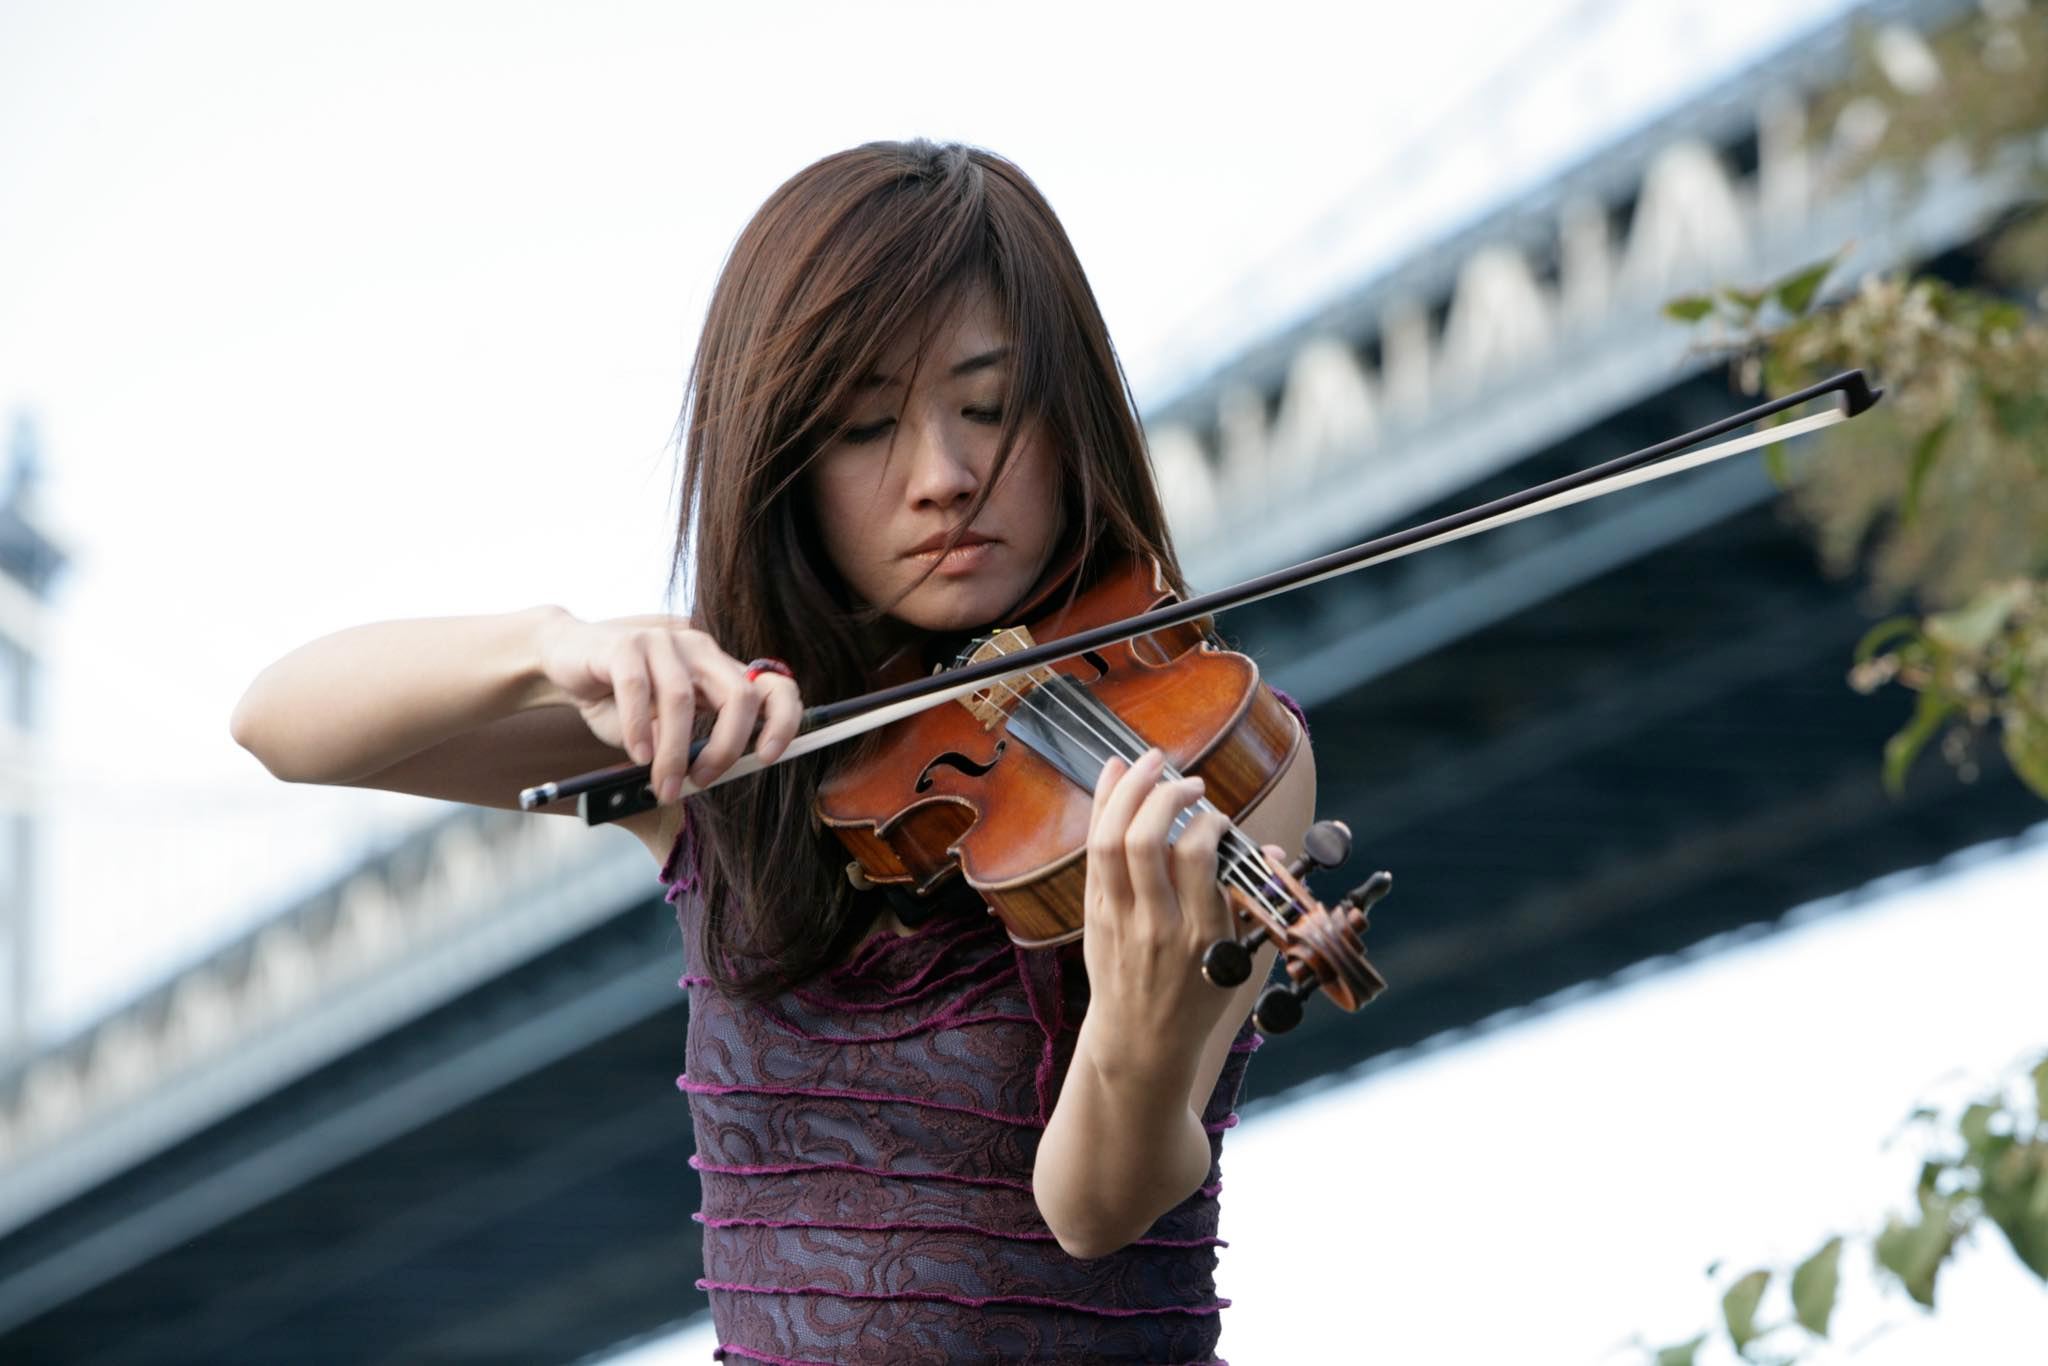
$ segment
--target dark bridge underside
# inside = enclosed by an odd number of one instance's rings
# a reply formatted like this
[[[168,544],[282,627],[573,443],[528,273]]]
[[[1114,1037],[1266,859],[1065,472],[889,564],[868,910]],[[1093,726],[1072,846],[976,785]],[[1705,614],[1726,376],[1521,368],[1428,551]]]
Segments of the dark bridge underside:
[[[1275,1092],[1833,892],[2024,827],[2048,814],[1995,761],[1969,786],[1930,758],[1901,802],[1878,790],[1879,748],[1907,711],[1903,693],[1860,698],[1843,683],[1849,649],[1868,621],[1847,587],[1822,580],[1801,537],[1757,502],[1312,708],[1324,814],[1344,817],[1358,835],[1356,866],[1328,879],[1334,893],[1375,865],[1394,870],[1396,891],[1377,911],[1371,949],[1391,988],[1355,1018],[1318,1003],[1298,1032],[1263,1050],[1248,1079],[1252,1097]],[[206,1178],[246,1170],[274,1145],[502,1033],[631,983],[646,1003],[635,1022],[307,1181],[1,1335],[0,1357],[41,1363],[567,1361],[700,1308],[686,1107],[671,1083],[683,1060],[674,932],[662,905],[650,901],[543,960],[292,1089],[0,1244],[0,1280]],[[1294,662],[1463,576],[1538,546],[1546,532],[1429,552],[1368,585],[1352,579],[1237,614],[1224,625],[1287,686]],[[1607,422],[1569,447],[1580,464],[1728,403],[1695,383]],[[1552,471],[1562,452],[1527,460],[1505,483]],[[1619,499],[1602,517],[1636,515]]]

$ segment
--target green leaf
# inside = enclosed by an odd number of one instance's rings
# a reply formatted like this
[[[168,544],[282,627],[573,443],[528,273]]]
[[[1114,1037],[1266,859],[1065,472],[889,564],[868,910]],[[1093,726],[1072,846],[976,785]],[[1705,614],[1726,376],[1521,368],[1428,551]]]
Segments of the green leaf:
[[[1994,392],[1988,395],[1988,403],[1997,423],[2007,435],[2023,439],[2033,436],[2040,437],[2043,426],[2048,426],[2048,395],[2038,392],[2018,394]]]
[[[1953,702],[1931,691],[1923,691],[1919,695],[1914,714],[1905,727],[1887,741],[1884,751],[1883,780],[1886,790],[1896,797],[1901,795],[1906,775],[1918,754],[1955,709]]]
[[[1954,1246],[1957,1236],[1950,1219],[1953,1206],[1951,1200],[1922,1192],[1920,1199],[1923,1219],[1909,1224],[1893,1216],[1875,1242],[1877,1263],[1897,1277],[1916,1301],[1928,1308],[1934,1308],[1935,1281],[1941,1265]]]
[[[1966,605],[1953,611],[1929,616],[1926,622],[1926,633],[1932,640],[1950,649],[1970,653],[1982,651],[2003,629],[2014,611],[2021,605],[2029,589],[2026,581],[2014,581],[1990,586],[1982,591]]]
[[[1731,1337],[1738,1352],[1743,1351],[1751,1340],[1757,1336],[1754,1320],[1759,1303],[1770,1279],[1770,1272],[1758,1268],[1733,1283],[1722,1299],[1722,1311]]]
[[[1973,1149],[1983,1147],[1990,1140],[1990,1120],[1996,1112],[1994,1106],[1978,1101],[1967,1107],[1960,1119],[1958,1129],[1966,1144]]]
[[[2048,1280],[2048,1146],[2032,1142],[2006,1146],[1986,1168],[1981,1197],[1984,1214],[1998,1227],[2021,1262],[2042,1279]]]
[[[1743,313],[1745,321],[1761,309],[1767,297],[1766,290],[1746,290],[1730,286],[1721,288],[1721,296],[1739,309]]]
[[[1832,270],[1842,254],[1838,251],[1827,258],[1803,268],[1782,279],[1773,286],[1771,292],[1785,312],[1801,317],[1808,311],[1820,287]]]
[[[1765,391],[1774,397],[1780,397],[1804,386],[1803,382],[1811,377],[1791,357],[1800,327],[1796,322],[1780,330],[1762,353],[1762,377]]]
[[[1890,618],[1875,625],[1864,635],[1855,648],[1854,661],[1857,665],[1865,663],[1896,639],[1914,634],[1919,629],[1920,621],[1916,616],[1902,615]]]
[[[2000,300],[1987,304],[1978,317],[1979,336],[1987,340],[1995,331],[2018,332],[2026,325],[2026,314],[2020,307],[2008,301]]]
[[[2030,719],[2024,710],[2007,713],[2001,738],[2002,748],[2014,771],[2035,794],[2048,801],[2048,727]],[[2048,1092],[2042,1092],[2041,1114],[2048,1117]],[[2035,1073],[2037,1086],[2047,1085],[2040,1070]]]
[[[1921,437],[1915,445],[1910,461],[1901,510],[1903,523],[1910,526],[1916,518],[1926,479],[1953,420],[1945,417]]]
[[[1696,1353],[1705,1340],[1705,1334],[1701,1334],[1686,1342],[1665,1347],[1657,1351],[1655,1361],[1656,1366],[1694,1366]]]
[[[2032,1071],[2031,1075],[2035,1086],[2037,1111],[2037,1124],[2048,1124],[2048,1056],[2044,1056]]]
[[[1827,1338],[1829,1320],[1835,1303],[1839,1284],[1838,1266],[1843,1240],[1839,1235],[1832,1238],[1794,1270],[1791,1282],[1791,1293],[1798,1321],[1810,1332],[1821,1338]]]
[[[1704,295],[1687,295],[1672,299],[1665,304],[1663,310],[1667,317],[1686,323],[1696,323],[1713,311],[1714,304],[1711,298]]]
[[[1906,1280],[1910,1263],[1910,1252],[1919,1225],[1906,1223],[1894,1216],[1887,1220],[1886,1226],[1873,1242],[1873,1255],[1876,1263],[1902,1281]]]

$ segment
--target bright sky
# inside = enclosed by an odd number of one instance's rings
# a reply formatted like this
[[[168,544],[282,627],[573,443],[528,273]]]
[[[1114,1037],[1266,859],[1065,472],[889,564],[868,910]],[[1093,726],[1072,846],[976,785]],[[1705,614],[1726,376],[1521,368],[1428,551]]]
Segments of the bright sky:
[[[1842,0],[1626,5],[1610,0],[1439,0],[1428,6],[1243,5],[1042,3],[1029,12],[951,5],[329,3],[0,0],[0,412],[33,411],[44,432],[47,516],[74,559],[58,586],[46,679],[48,760],[35,1013],[46,1031],[65,1032],[337,871],[436,806],[401,794],[281,786],[226,735],[231,707],[260,668],[303,642],[358,622],[559,604],[588,619],[661,610],[673,513],[670,434],[701,309],[726,245],[768,190],[817,155],[870,138],[926,134],[984,143],[1020,161],[1063,213],[1143,397],[1261,325],[1327,294],[1397,244],[1545,173],[1556,161],[1841,7]]]

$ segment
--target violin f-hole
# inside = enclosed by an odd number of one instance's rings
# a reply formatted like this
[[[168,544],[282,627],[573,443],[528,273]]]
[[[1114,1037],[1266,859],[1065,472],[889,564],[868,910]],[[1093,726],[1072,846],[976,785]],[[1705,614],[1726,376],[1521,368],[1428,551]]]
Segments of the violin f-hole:
[[[1127,643],[1130,652],[1139,662],[1152,667],[1170,667],[1174,659],[1153,633],[1132,637]]]
[[[1006,751],[1008,741],[1006,737],[997,743],[991,759],[986,763],[980,763],[956,751],[951,751],[938,755],[928,763],[920,773],[915,784],[915,792],[922,793],[928,791],[934,780],[933,771],[940,768],[952,768],[964,774],[978,778],[990,772]]]

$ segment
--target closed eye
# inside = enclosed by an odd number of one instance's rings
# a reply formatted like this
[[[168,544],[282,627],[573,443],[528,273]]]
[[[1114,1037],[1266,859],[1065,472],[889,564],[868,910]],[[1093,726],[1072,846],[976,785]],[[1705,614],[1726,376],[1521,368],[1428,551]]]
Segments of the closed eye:
[[[997,425],[1001,423],[1003,414],[1001,408],[977,407],[970,407],[962,410],[962,415],[974,421],[990,425]]]
[[[847,428],[839,439],[850,444],[865,444],[875,441],[887,432],[894,424],[894,418],[888,418],[867,425]]]

